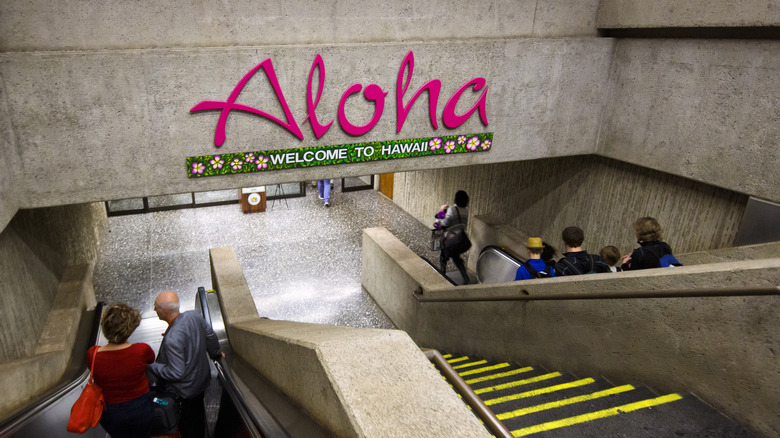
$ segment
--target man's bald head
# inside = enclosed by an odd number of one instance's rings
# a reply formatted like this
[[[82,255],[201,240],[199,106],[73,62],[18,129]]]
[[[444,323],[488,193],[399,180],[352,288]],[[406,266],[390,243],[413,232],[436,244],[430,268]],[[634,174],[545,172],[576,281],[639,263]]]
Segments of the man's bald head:
[[[164,320],[170,324],[179,314],[179,298],[173,291],[166,291],[159,294],[155,299],[154,308],[160,320]]]

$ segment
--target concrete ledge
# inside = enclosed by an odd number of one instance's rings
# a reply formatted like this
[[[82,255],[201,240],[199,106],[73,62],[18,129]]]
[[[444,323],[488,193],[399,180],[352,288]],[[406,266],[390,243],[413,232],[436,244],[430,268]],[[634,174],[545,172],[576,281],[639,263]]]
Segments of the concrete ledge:
[[[451,284],[409,248],[384,228],[363,229],[363,242],[361,280],[362,286],[368,290],[381,291],[375,294],[374,298],[381,307],[396,327],[402,328],[416,325],[416,302],[407,300],[415,290],[447,288]]]
[[[491,436],[444,380],[406,333],[397,330],[363,329],[262,319],[258,316],[243,275],[239,279],[240,266],[232,248],[217,248],[210,250],[214,285],[219,297],[232,347],[234,351],[304,409],[315,420],[338,437],[412,437]],[[424,269],[412,270],[416,275],[425,278]]]
[[[38,395],[58,382],[64,372],[70,358],[70,351],[57,351],[37,355],[0,364],[0,386],[3,390],[3,397],[0,397],[0,419],[7,418],[28,404]]]
[[[688,253],[679,255],[678,258],[683,265],[689,265],[737,261],[765,259],[779,257],[780,255],[780,241],[776,242],[749,245],[705,251]]]
[[[34,356],[0,364],[0,387],[4,389],[4,395],[0,400],[0,418],[5,418],[25,405],[58,382],[62,377],[69,365],[79,326],[79,322],[85,309],[89,306],[95,307],[95,298],[92,283],[92,265],[85,264],[67,268],[63,276],[52,308],[49,313]]]
[[[780,12],[774,0],[743,0],[737,3],[729,1],[693,0],[682,2],[671,0],[602,0],[599,6],[597,24],[598,28],[637,28],[660,27],[666,28],[675,27],[734,27],[757,26],[780,26]]]
[[[647,384],[661,391],[690,391],[752,429],[766,436],[777,436],[780,432],[780,418],[776,415],[780,400],[780,363],[776,353],[780,351],[779,314],[780,296],[539,301],[500,301],[420,303],[408,292],[415,287],[405,282],[374,282],[367,280],[364,272],[364,286],[388,316],[418,344],[440,349],[529,364],[536,364],[581,375],[604,375],[616,381]],[[780,258],[772,258],[610,274],[601,274],[485,285],[462,286],[417,284],[423,295],[440,298],[513,296],[573,293],[586,296],[590,293],[707,288],[773,287],[780,283]],[[404,275],[398,272],[400,264],[384,261],[403,251],[387,230],[373,229],[364,231],[363,261],[379,279]]]

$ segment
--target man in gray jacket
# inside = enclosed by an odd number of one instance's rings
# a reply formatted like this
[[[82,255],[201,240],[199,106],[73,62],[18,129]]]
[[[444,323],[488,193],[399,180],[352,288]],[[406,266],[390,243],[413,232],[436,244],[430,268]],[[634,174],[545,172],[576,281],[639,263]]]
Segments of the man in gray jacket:
[[[208,357],[215,359],[221,356],[218,338],[204,318],[194,311],[179,313],[179,298],[174,292],[167,291],[158,295],[155,300],[154,309],[160,320],[166,321],[168,325],[155,362],[147,366],[154,374],[163,380],[166,386],[181,398],[182,406],[179,429],[182,438],[204,438],[206,429],[204,399],[204,392],[210,381],[211,374]]]

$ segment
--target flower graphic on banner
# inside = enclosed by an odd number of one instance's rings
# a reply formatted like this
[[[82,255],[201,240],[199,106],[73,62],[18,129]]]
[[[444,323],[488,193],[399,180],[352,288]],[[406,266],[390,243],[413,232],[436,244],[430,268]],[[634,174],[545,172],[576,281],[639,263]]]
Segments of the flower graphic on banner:
[[[193,162],[192,165],[191,173],[194,174],[203,174],[205,167],[203,163],[199,162]]]
[[[480,141],[478,137],[475,136],[468,140],[468,142],[466,148],[471,151],[476,151],[476,150],[480,143]]]
[[[449,154],[450,153],[455,149],[456,145],[455,141],[451,140],[449,140],[445,142],[445,153]]]
[[[488,151],[492,149],[493,132],[449,135],[430,137],[391,140],[349,144],[314,146],[276,150],[257,150],[249,152],[226,153],[187,157],[186,167],[187,177],[192,178],[241,174],[264,171],[274,171],[315,166],[325,166],[408,158],[436,157],[451,156],[463,153]]]
[[[220,155],[215,155],[212,160],[209,161],[212,167],[212,169],[221,169],[223,166],[224,162],[221,158]]]

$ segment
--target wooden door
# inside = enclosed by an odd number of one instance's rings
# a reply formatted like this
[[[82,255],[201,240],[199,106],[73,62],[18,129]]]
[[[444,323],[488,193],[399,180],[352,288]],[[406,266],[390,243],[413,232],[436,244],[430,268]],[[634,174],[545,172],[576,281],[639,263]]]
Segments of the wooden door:
[[[387,174],[381,174],[379,184],[379,191],[386,196],[391,199],[393,199],[393,193],[394,173],[389,173]]]

